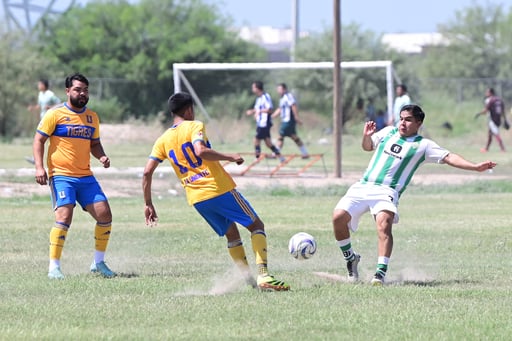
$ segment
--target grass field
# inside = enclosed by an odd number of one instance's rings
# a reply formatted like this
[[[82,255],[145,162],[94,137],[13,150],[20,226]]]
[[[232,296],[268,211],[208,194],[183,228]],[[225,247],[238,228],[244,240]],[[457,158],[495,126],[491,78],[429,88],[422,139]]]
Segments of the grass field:
[[[354,285],[317,276],[315,272],[345,275],[341,252],[335,247],[330,220],[332,209],[347,187],[340,185],[330,185],[328,179],[323,187],[308,188],[253,186],[241,189],[265,222],[269,240],[270,271],[292,285],[293,291],[284,293],[261,293],[245,287],[238,277],[226,251],[224,239],[218,238],[181,196],[164,195],[156,203],[160,218],[159,226],[151,229],[144,226],[141,196],[110,197],[115,220],[107,258],[108,264],[122,275],[108,281],[88,273],[93,251],[93,222],[88,215],[77,210],[64,252],[62,266],[67,278],[63,281],[49,281],[46,276],[47,265],[48,233],[54,221],[47,196],[27,195],[0,198],[0,207],[3,219],[0,231],[0,298],[0,340],[55,339],[173,340],[290,339],[336,340],[507,340],[512,333],[510,318],[512,314],[510,212],[512,185],[509,179],[487,182],[482,181],[449,185],[420,185],[411,187],[404,195],[400,207],[400,223],[394,228],[395,248],[388,273],[388,286],[376,289],[368,284],[376,263],[376,234],[371,217],[365,216],[357,233],[352,236],[355,249],[362,254],[361,271],[362,283]],[[319,250],[311,260],[297,261],[287,253],[288,237],[299,231],[309,232],[317,238]],[[148,145],[107,145],[111,158],[125,167],[143,166],[148,152]],[[27,143],[1,145],[0,167],[11,169],[28,166],[22,158],[31,149]],[[359,152],[358,137],[345,138],[344,156],[348,170],[362,171],[370,156]],[[442,139],[444,145],[476,161],[482,158],[478,151],[479,141]],[[512,168],[509,155],[493,152],[486,156],[501,163],[494,174],[506,176]],[[33,178],[0,175],[0,183],[29,183]],[[427,166],[422,172],[449,172],[446,166]],[[115,179],[116,175],[101,175],[100,182]],[[249,233],[241,232],[250,252]],[[140,183],[140,179],[135,175],[123,180]],[[325,155],[328,163],[333,160],[329,150]],[[220,146],[240,150],[241,146]],[[255,258],[248,251],[250,263]],[[320,153],[323,146],[314,146]]]

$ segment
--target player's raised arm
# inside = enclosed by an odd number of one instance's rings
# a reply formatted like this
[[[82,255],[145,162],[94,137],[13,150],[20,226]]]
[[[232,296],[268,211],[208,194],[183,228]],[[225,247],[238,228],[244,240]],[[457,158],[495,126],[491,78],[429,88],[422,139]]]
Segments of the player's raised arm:
[[[143,193],[145,205],[144,211],[145,217],[145,221],[146,225],[151,227],[156,225],[158,220],[158,216],[156,210],[153,205],[152,200],[152,177],[155,170],[158,166],[159,162],[153,159],[149,159],[146,164],[144,171],[143,170],[142,185]]]
[[[369,121],[365,123],[363,130],[362,146],[363,150],[368,151],[372,151],[373,149],[373,142],[371,138],[372,136],[376,131],[376,123],[372,121]]]
[[[450,153],[442,160],[447,164],[453,167],[466,170],[471,170],[481,172],[487,170],[493,169],[497,164],[491,161],[486,161],[476,164],[465,159],[459,155],[454,153]]]

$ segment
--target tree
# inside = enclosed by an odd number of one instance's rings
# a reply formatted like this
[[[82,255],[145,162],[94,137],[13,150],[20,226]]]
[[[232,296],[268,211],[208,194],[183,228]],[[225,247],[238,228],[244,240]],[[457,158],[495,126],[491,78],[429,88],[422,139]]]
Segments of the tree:
[[[438,27],[445,40],[445,45],[431,49],[427,53],[424,65],[428,77],[481,78],[512,78],[512,71],[509,59],[512,48],[512,42],[510,38],[512,34],[512,11],[506,16],[502,5],[487,4],[486,6],[475,5],[455,13],[455,18],[449,22]]]
[[[79,70],[89,77],[106,78],[119,78],[135,82],[136,86],[126,86],[121,89],[111,89],[110,96],[116,96],[127,109],[127,115],[142,116],[162,109],[172,89],[172,63],[177,62],[211,62],[253,60],[263,56],[258,48],[237,38],[235,34],[228,29],[230,23],[228,19],[221,15],[217,6],[207,4],[200,0],[175,1],[171,0],[142,0],[135,5],[123,0],[89,2],[84,8],[76,7],[56,18],[42,24],[40,34],[41,48],[45,54],[63,69],[71,71]],[[204,90],[207,94],[219,93],[234,87],[230,82],[230,77],[219,79],[206,75],[197,74],[191,77],[202,77],[198,91]]]
[[[35,118],[31,119],[34,115],[31,116],[27,109],[27,105],[31,98],[35,101],[36,86],[38,78],[48,74],[49,63],[31,47],[22,32],[0,32],[0,137],[9,138],[28,131],[33,132],[37,123]]]
[[[372,98],[375,104],[386,110],[386,82],[384,70],[381,74],[374,69],[352,69],[343,71],[343,118],[345,122],[355,117],[362,118],[364,114],[364,102]],[[393,58],[392,52],[386,51],[380,41],[380,37],[371,31],[365,31],[357,24],[351,24],[342,27],[342,55],[343,61],[365,61],[389,59]],[[332,94],[333,88],[331,71],[317,71],[312,70],[297,72],[293,85],[304,95],[301,102],[303,108],[305,105],[317,108],[324,113],[329,115],[332,110]],[[332,30],[326,30],[325,32],[302,39],[297,47],[297,56],[299,61],[327,61],[332,60]],[[318,97],[318,93],[323,94]]]

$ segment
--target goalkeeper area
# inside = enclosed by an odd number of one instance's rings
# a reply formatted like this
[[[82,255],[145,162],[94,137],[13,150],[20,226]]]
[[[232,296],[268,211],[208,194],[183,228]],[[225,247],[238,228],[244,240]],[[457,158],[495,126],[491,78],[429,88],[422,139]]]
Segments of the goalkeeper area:
[[[177,63],[173,65],[174,83],[174,92],[185,91],[192,95],[196,104],[196,118],[206,123],[209,137],[216,149],[227,150],[230,145],[245,146],[242,150],[230,150],[243,153],[248,161],[243,167],[232,167],[231,171],[236,175],[293,176],[325,176],[332,171],[333,165],[329,160],[324,160],[324,154],[332,154],[334,149],[333,126],[333,62],[297,62],[293,63]],[[297,134],[304,143],[311,157],[305,160],[300,157],[298,148],[292,139],[285,137],[282,152],[286,161],[282,164],[272,160],[273,154],[263,143],[262,152],[267,156],[259,160],[251,158],[254,153],[253,141],[256,125],[253,117],[246,116],[246,111],[254,106],[256,96],[251,93],[251,86],[254,81],[261,81],[264,85],[264,91],[271,95],[274,111],[279,105],[279,96],[276,90],[278,84],[285,83],[297,102],[301,124],[297,126]],[[393,70],[392,61],[355,61],[341,63],[343,74],[343,121],[346,125],[357,124],[364,121],[370,106],[374,112],[386,116],[393,103],[394,81],[398,80]],[[272,141],[275,145],[279,136],[280,117],[274,117],[271,132]]]

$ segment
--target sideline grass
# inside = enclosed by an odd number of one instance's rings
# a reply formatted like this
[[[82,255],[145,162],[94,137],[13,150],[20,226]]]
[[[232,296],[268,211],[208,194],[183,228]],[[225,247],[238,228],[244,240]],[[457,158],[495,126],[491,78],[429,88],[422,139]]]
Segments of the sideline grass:
[[[362,220],[360,230],[353,237],[355,249],[362,254],[361,273],[366,282],[356,285],[327,281],[311,274],[316,271],[344,274],[340,251],[334,245],[330,224],[331,210],[342,193],[311,196],[283,195],[264,191],[244,192],[266,223],[269,238],[270,266],[273,272],[293,285],[293,291],[286,293],[259,293],[243,286],[231,286],[234,276],[224,240],[216,237],[183,198],[171,198],[156,202],[160,217],[160,225],[152,230],[143,226],[141,199],[112,199],[114,229],[107,259],[111,267],[122,274],[118,279],[106,280],[87,274],[93,247],[93,223],[86,214],[76,209],[74,224],[68,236],[62,263],[67,278],[63,281],[50,281],[46,278],[48,233],[52,220],[48,198],[0,199],[3,215],[3,227],[0,231],[0,264],[1,280],[0,339],[114,339],[118,340],[153,339],[224,340],[231,339],[286,339],[417,340],[508,339],[511,333],[510,258],[509,217],[510,193],[467,192],[460,194],[446,188],[431,192],[412,191],[405,194],[401,204],[401,223],[395,226],[395,250],[389,270],[390,285],[376,289],[368,285],[376,260],[376,235],[369,215]],[[319,251],[311,260],[299,262],[287,254],[288,237],[299,231],[308,231],[318,239]],[[209,292],[224,288],[227,280],[233,290],[225,294],[214,295]],[[249,251],[250,247],[248,233],[241,231]]]

